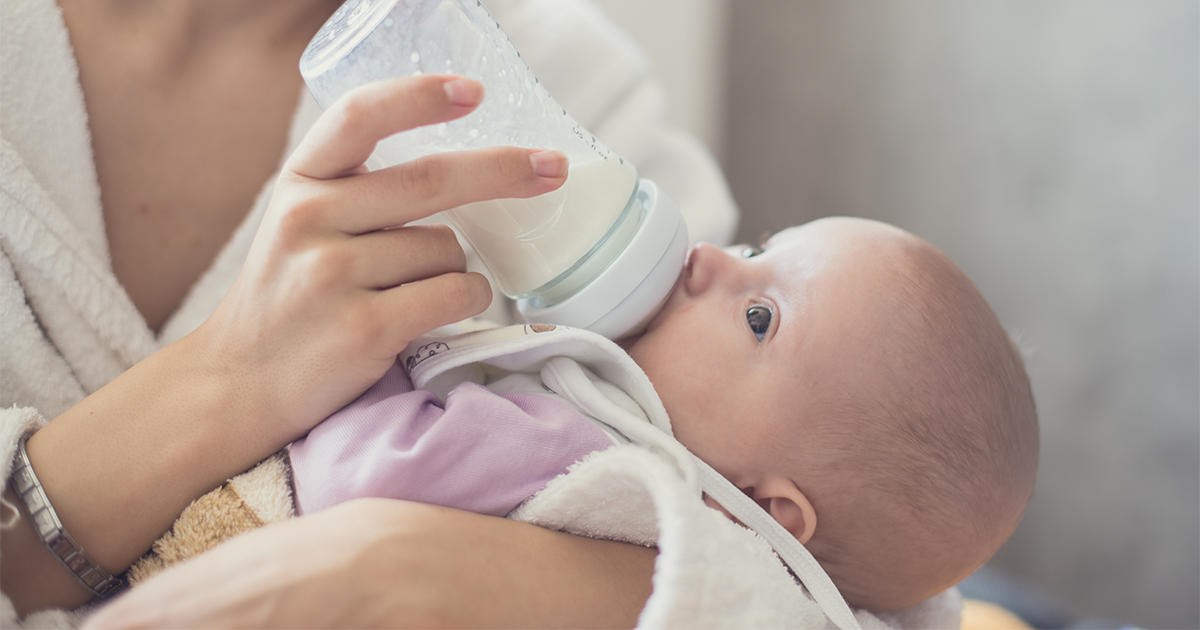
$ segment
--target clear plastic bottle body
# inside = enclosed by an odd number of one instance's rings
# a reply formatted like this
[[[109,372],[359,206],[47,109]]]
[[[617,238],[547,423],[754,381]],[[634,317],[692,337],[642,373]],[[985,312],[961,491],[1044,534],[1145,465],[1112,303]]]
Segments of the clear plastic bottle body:
[[[382,166],[391,166],[433,153],[505,145],[552,148],[566,152],[571,164],[567,182],[561,189],[532,199],[506,199],[470,204],[446,213],[489,267],[501,291],[513,298],[533,298],[549,304],[566,297],[588,282],[624,248],[642,220],[643,210],[637,202],[638,174],[633,165],[607,148],[559,107],[529,69],[495,19],[477,0],[348,0],[313,39],[301,62],[301,72],[318,102],[325,107],[358,85],[389,78],[425,74],[457,74],[482,81],[487,95],[478,109],[464,118],[404,132],[379,142],[372,160]]]

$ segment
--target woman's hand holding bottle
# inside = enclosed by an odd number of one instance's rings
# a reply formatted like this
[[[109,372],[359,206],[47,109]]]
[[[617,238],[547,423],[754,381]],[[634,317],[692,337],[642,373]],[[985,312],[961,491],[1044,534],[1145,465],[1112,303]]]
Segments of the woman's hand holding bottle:
[[[296,438],[374,383],[408,342],[431,329],[481,313],[492,299],[486,279],[465,271],[465,257],[452,231],[443,226],[408,226],[411,222],[471,201],[539,195],[561,186],[567,175],[566,157],[557,152],[501,148],[435,155],[370,173],[363,165],[380,139],[416,126],[438,123],[469,114],[483,98],[482,87],[475,81],[453,77],[425,76],[378,82],[351,92],[330,108],[287,162],[242,274],[212,318],[198,332],[223,359],[262,419],[280,425],[282,443]]]

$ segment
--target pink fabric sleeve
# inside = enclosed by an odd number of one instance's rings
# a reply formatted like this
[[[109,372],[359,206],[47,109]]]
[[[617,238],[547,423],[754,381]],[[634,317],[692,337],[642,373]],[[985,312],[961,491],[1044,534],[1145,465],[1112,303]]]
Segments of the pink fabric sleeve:
[[[354,498],[371,497],[394,498],[440,505],[502,517],[588,453],[612,446],[611,440],[593,422],[563,402],[535,394],[497,394],[473,383],[462,383],[449,392],[444,407],[433,393],[414,389],[408,376],[398,363],[362,396],[315,427],[306,437],[294,443],[290,448],[298,512],[311,513]]]

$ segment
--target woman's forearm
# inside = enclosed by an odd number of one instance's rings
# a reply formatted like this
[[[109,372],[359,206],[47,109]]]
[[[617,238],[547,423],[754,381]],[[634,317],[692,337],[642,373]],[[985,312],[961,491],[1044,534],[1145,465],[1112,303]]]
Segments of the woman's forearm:
[[[236,400],[238,393],[221,373],[220,366],[206,360],[185,340],[156,353],[47,424],[27,441],[29,459],[67,533],[110,574],[119,574],[148,549],[192,500],[282,447],[287,441],[286,436],[265,434],[261,426],[242,420],[252,412]],[[14,529],[6,529],[0,542],[4,561],[0,566],[3,588],[21,614],[50,607],[72,607],[86,602],[91,596],[39,541],[25,514]]]
[[[85,627],[230,627],[297,628],[310,627],[613,628],[634,626],[651,590],[656,550],[628,544],[577,537],[513,521],[427,505],[370,498],[343,504],[322,512],[268,526],[243,535],[145,582],[89,619]]]
[[[439,567],[438,580],[428,581],[428,597],[454,598],[430,612],[430,622],[442,626],[466,628],[495,627],[528,628],[633,628],[652,589],[652,578],[657,549],[560,533],[515,521],[448,511],[421,514],[421,526],[407,535],[411,538],[400,551],[402,557],[421,552],[415,564]]]

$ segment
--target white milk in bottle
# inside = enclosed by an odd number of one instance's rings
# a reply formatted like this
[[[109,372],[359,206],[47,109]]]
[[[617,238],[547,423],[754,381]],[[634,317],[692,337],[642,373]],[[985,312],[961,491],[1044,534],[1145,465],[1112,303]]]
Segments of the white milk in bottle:
[[[502,199],[469,204],[448,213],[494,274],[502,292],[512,297],[524,298],[553,281],[579,261],[607,235],[631,200],[637,184],[637,171],[627,162],[597,158],[581,163],[571,163],[566,183],[559,190],[531,199]],[[624,234],[618,233],[611,236],[620,239]]]

